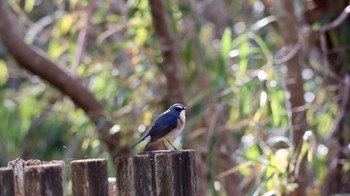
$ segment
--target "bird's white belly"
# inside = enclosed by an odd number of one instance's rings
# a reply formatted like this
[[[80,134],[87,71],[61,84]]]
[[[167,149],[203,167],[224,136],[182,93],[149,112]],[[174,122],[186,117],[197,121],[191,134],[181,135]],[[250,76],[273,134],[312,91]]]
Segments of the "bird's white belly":
[[[183,130],[184,125],[182,125],[181,128],[177,129],[174,130],[167,134],[164,138],[164,140],[168,140],[172,141],[173,140],[178,136],[180,135],[182,130]]]
[[[180,118],[182,122],[182,123],[181,127],[172,131],[165,136],[163,140],[168,140],[173,141],[176,137],[180,135],[185,125],[185,119],[186,121],[185,117],[184,112],[182,113],[181,111]]]

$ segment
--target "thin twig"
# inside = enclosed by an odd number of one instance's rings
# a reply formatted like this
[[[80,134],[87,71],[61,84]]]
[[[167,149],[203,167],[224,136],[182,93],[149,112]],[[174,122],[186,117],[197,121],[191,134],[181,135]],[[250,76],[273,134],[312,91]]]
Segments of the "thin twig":
[[[327,135],[326,139],[328,139],[332,138],[336,135],[340,134],[341,129],[339,127],[344,118],[346,111],[346,107],[348,102],[350,91],[350,75],[346,73],[344,81],[345,79],[344,86],[345,84],[343,95],[342,97],[340,111],[337,116],[328,135]]]
[[[320,33],[320,38],[321,50],[323,54],[322,56],[323,68],[323,73],[324,77],[330,76],[334,79],[338,79],[339,81],[339,77],[335,74],[329,70],[329,64],[328,53],[326,35],[326,31],[333,29],[340,25],[346,20],[350,13],[350,5],[348,5],[343,11],[338,18],[337,17],[334,21],[323,26],[318,30]]]
[[[350,5],[348,5],[343,11],[339,17],[334,20],[334,21],[323,26],[319,29],[320,32],[324,32],[329,30],[335,28],[340,25],[346,20],[350,13]]]
[[[233,167],[218,174],[216,176],[217,179],[225,178],[225,177],[235,173],[236,172],[246,167],[248,167],[254,164],[253,163],[252,161],[248,161]]]
[[[84,25],[81,31],[79,32],[78,37],[76,53],[74,62],[73,63],[74,74],[76,72],[81,62],[83,56],[85,52],[85,46],[87,34],[87,31],[89,27],[91,18],[96,4],[95,4],[93,0],[87,7],[85,11],[85,14]]]
[[[291,59],[297,54],[300,49],[302,45],[302,41],[300,38],[297,43],[292,46],[294,47],[284,47],[279,50],[276,54],[274,60],[274,62],[276,65],[285,63]],[[286,55],[282,55],[283,53],[287,53]]]

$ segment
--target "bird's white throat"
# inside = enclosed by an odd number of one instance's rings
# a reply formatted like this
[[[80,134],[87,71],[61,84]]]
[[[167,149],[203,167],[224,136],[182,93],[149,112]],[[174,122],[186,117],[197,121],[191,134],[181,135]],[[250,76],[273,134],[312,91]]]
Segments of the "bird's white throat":
[[[181,122],[185,122],[186,118],[185,114],[185,110],[182,110],[180,113],[180,119],[183,121]]]

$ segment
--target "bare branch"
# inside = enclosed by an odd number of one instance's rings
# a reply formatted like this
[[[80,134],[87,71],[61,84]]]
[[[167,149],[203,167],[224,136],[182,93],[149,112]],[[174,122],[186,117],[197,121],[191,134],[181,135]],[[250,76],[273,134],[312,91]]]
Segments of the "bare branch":
[[[340,25],[346,20],[350,13],[350,5],[348,5],[339,16],[339,17],[334,20],[334,21],[323,26],[318,30],[323,33],[324,32],[337,27]]]
[[[279,50],[277,52],[274,59],[274,63],[277,64],[283,64],[287,62],[296,55],[299,51],[302,45],[302,43],[300,39],[298,42],[291,47],[283,47]]]
[[[339,106],[340,111],[335,119],[331,129],[328,134],[326,138],[328,140],[335,137],[336,135],[340,135],[340,132],[344,129],[339,128],[339,127],[343,120],[346,113],[347,107],[346,107],[349,100],[350,90],[350,75],[348,74],[347,73],[345,77],[344,91],[342,97],[341,103],[340,108]]]
[[[346,20],[350,13],[350,5],[343,10],[343,11],[338,18],[337,18],[332,22],[323,26],[318,30],[320,33],[320,40],[321,48],[323,55],[322,54],[323,70],[323,75],[326,77],[330,76],[333,80],[334,79],[338,80],[338,76],[332,72],[330,71],[329,66],[328,52],[326,36],[326,31],[333,29],[340,25]]]
[[[84,55],[86,38],[87,36],[87,31],[89,27],[92,14],[95,8],[96,4],[93,0],[87,7],[84,11],[85,16],[84,17],[84,25],[78,35],[78,40],[75,58],[73,66],[74,70],[75,73],[81,62],[82,58]]]

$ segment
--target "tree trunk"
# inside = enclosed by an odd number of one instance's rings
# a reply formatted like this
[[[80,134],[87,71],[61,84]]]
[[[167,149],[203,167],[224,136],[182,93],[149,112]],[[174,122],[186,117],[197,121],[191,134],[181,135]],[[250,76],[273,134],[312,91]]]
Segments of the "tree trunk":
[[[298,51],[286,62],[287,68],[287,75],[285,79],[286,89],[289,94],[289,116],[291,121],[292,129],[291,131],[296,155],[298,155],[302,144],[302,138],[305,132],[308,128],[306,117],[306,110],[304,98],[303,82],[301,74],[302,69],[300,62],[300,52]],[[294,4],[294,0],[284,0],[282,1],[275,1],[275,9],[277,10],[277,14],[279,18],[279,24],[282,35],[284,42],[285,47],[290,51],[298,42],[298,28],[297,19],[295,15]],[[298,188],[293,191],[291,195],[306,195],[306,188],[307,182],[305,178],[306,176],[306,163],[304,158],[298,172],[298,176],[293,176],[295,177],[295,181],[298,185]]]
[[[173,34],[170,28],[168,15],[167,17],[166,12],[163,1],[155,0],[149,0],[153,24],[155,32],[159,41],[159,45],[161,50],[163,61],[163,71],[166,77],[167,81],[167,100],[169,105],[177,102],[185,104],[184,90],[184,86],[182,82],[180,77],[180,73],[179,64],[177,58],[174,41]]]

